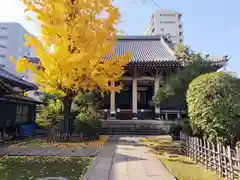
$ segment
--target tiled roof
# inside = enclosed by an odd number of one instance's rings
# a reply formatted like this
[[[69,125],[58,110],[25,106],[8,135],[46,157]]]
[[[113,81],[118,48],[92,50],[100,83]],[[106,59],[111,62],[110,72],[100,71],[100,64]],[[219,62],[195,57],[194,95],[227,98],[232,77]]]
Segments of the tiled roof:
[[[18,94],[13,94],[9,95],[5,95],[4,97],[8,99],[14,99],[19,100],[26,101],[38,104],[41,104],[42,102],[37,100],[30,97],[25,96]]]
[[[123,55],[127,52],[130,52],[132,56],[131,61],[132,63],[141,62],[152,62],[156,63],[161,62],[173,62],[177,63],[179,62],[174,55],[174,51],[173,50],[162,36],[157,35],[155,36],[118,36],[114,50],[116,55]],[[225,56],[215,57],[209,57],[205,59],[211,61],[214,65],[221,66],[226,62],[226,60]],[[37,57],[25,57],[28,58],[30,62],[37,63],[40,61]],[[110,59],[111,55],[108,56],[103,58],[106,59]]]
[[[132,56],[131,62],[152,62],[173,61],[177,61],[172,51],[161,37],[162,36],[119,36],[116,43],[115,50],[115,54],[118,55],[122,55],[126,53],[127,52],[131,52]]]
[[[204,59],[207,61],[208,61],[213,65],[218,66],[222,66],[226,65],[229,60],[228,56],[210,56],[206,55]]]
[[[20,85],[22,85],[28,88],[33,89],[38,89],[36,85],[28,82],[13,74],[9,72],[1,67],[0,68],[0,78],[6,79],[14,82]]]
[[[165,42],[161,36],[119,36],[118,35],[117,40],[115,47],[115,54],[118,55],[123,55],[127,52],[129,52],[133,55],[131,61],[134,62],[153,62],[172,61],[176,61],[176,59],[172,51]],[[37,57],[26,57],[30,62],[37,63],[40,61]],[[110,56],[105,58],[107,59],[111,57]]]

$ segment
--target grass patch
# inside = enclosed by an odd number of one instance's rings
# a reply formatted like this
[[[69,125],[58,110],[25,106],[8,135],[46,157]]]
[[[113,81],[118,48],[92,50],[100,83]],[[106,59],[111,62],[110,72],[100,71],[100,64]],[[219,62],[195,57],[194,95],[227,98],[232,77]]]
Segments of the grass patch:
[[[162,163],[163,163],[173,176],[180,180],[221,180],[221,178],[218,178],[217,174],[208,170],[205,169],[202,165],[195,162],[191,160],[191,159],[184,155],[183,150],[182,152],[183,142],[181,141],[172,141],[172,138],[169,136],[160,136],[156,137],[152,137],[146,138],[141,139],[145,145],[146,145],[156,154],[157,154]]]
[[[13,143],[15,144],[10,145],[10,147],[46,147],[51,147],[64,148],[68,147],[69,148],[78,148],[95,147],[97,148],[103,146],[106,142],[108,138],[107,136],[100,136],[100,138],[99,140],[95,140],[83,141],[82,142],[76,141],[62,142],[56,143],[48,142],[48,140],[43,138],[37,139],[26,140],[19,142]]]
[[[70,180],[79,180],[87,169],[87,168],[91,161],[91,158],[68,157],[59,157],[37,156],[32,157],[30,156],[5,156],[0,158],[0,179],[9,180],[34,180],[41,177],[64,177]]]

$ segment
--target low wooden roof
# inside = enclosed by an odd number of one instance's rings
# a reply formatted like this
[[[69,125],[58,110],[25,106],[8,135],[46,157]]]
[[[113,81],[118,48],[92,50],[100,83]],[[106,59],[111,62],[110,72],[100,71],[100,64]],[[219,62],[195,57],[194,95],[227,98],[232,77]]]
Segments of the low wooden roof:
[[[27,96],[25,96],[18,94],[11,94],[9,95],[4,95],[4,98],[8,100],[14,100],[18,101],[27,102],[35,104],[42,104],[42,102]]]
[[[17,86],[21,86],[19,87],[30,90],[36,90],[39,88],[34,84],[24,80],[17,76],[11,73],[4,69],[5,68],[0,67],[0,79],[2,79],[9,82],[9,83],[14,84]]]

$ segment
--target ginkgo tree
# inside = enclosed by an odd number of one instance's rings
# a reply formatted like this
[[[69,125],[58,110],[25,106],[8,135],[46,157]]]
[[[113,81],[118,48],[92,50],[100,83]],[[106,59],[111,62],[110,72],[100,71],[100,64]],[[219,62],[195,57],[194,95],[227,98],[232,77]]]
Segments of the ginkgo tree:
[[[40,37],[29,36],[25,36],[26,40],[25,46],[31,46],[35,51],[36,56],[40,59],[39,65],[29,62],[26,58],[22,57],[17,60],[10,59],[16,63],[16,71],[22,72],[28,69],[33,73],[34,81],[38,86],[41,91],[53,94],[61,98],[64,108],[64,131],[69,132],[70,109],[73,98],[79,93],[83,94],[90,91],[98,91],[102,93],[108,91],[120,91],[121,85],[112,87],[110,82],[114,81],[118,81],[124,72],[124,66],[129,62],[130,56],[129,52],[117,56],[114,52],[114,45],[116,41],[117,28],[116,28],[120,15],[117,7],[113,6],[110,0],[22,0],[26,7],[25,12],[30,11],[36,15],[36,21],[40,26]]]

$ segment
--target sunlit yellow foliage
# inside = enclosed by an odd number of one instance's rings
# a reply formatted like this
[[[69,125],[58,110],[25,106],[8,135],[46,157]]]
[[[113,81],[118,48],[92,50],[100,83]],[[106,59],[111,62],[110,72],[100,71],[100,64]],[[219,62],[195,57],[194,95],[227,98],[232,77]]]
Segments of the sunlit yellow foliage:
[[[25,45],[33,47],[36,55],[40,60],[39,66],[29,62],[24,57],[16,61],[12,59],[17,65],[17,71],[24,71],[28,69],[32,71],[34,75],[34,81],[42,91],[64,96],[73,96],[80,91],[83,92],[97,90],[102,92],[111,90],[116,91],[120,91],[120,86],[111,87],[109,81],[118,81],[124,72],[123,66],[129,62],[130,56],[128,53],[117,57],[114,53],[114,45],[116,42],[116,36],[117,32],[116,27],[119,17],[118,9],[112,5],[110,0],[22,0],[26,7],[25,11],[35,12],[37,21],[41,28],[41,36],[37,38],[32,36],[26,36],[27,41]]]

